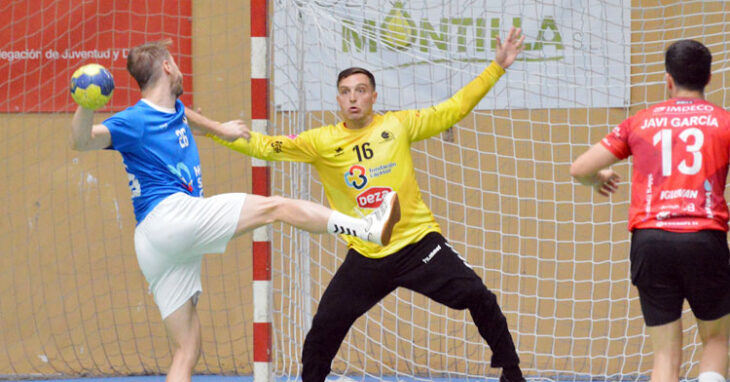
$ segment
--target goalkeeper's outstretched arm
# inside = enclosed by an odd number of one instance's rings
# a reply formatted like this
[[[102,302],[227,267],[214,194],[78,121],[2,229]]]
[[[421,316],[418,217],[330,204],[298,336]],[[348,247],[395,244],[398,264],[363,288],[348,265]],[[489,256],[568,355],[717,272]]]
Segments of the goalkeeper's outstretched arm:
[[[436,135],[449,128],[461,120],[471,112],[502,76],[507,68],[511,66],[523,49],[524,36],[519,28],[511,27],[507,37],[503,41],[496,35],[496,52],[494,60],[483,72],[448,99],[434,106],[417,111],[413,110],[406,110],[398,113],[398,117],[407,125],[411,127],[409,131],[411,141],[419,141]]]

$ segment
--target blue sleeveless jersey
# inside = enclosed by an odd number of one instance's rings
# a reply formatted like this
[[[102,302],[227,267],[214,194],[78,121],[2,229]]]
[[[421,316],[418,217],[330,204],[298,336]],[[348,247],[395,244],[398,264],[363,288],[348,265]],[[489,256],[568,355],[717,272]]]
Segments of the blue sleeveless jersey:
[[[178,192],[182,192],[194,196],[203,196],[203,188],[200,161],[197,147],[185,116],[185,107],[179,99],[175,102],[175,110],[167,111],[141,100],[136,104],[108,118],[102,123],[110,130],[112,143],[109,148],[120,152],[127,172],[135,216],[138,225],[158,203],[168,196]]]

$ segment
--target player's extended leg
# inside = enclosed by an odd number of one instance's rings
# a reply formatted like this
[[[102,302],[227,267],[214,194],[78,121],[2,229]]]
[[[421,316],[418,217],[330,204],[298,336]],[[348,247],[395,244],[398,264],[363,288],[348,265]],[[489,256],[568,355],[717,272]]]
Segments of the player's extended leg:
[[[364,218],[354,218],[332,210],[319,204],[304,200],[298,200],[277,196],[266,197],[257,195],[248,195],[242,208],[236,232],[239,235],[260,226],[280,221],[309,232],[316,233],[330,233],[350,235],[385,246],[389,241],[394,226],[400,219],[400,208],[397,193],[391,193],[384,197],[384,202],[373,212]]]
[[[674,381],[678,381],[681,361],[682,328],[681,319],[666,324],[654,326],[647,326],[647,330],[650,336],[654,355],[653,366],[651,377],[651,382]]]
[[[402,275],[395,281],[400,285],[415,291],[451,308],[460,310],[468,309],[481,335],[489,345],[493,353],[491,367],[501,367],[503,371],[502,380],[513,381],[522,381],[523,377],[519,366],[519,359],[505,318],[494,294],[487,288],[479,277],[451,247],[439,233],[430,233],[415,246],[409,248],[410,254],[404,253],[409,264],[402,264],[410,269],[400,271]]]
[[[237,235],[257,227],[279,221],[287,223],[301,229],[314,233],[326,233],[328,220],[332,211],[322,205],[308,201],[291,199],[279,196],[263,196],[247,194],[236,231]]]
[[[193,369],[199,359],[201,352],[201,328],[199,319],[196,309],[191,300],[189,300],[174,312],[164,319],[165,327],[173,346],[173,360],[166,379],[167,382],[182,382],[191,381]]]
[[[336,272],[322,297],[303,346],[302,357],[303,368],[302,377],[302,382],[320,382],[325,380],[331,369],[331,363],[348,331],[357,318],[366,312],[395,288],[387,275],[380,269],[376,267],[378,260],[366,258],[350,249],[345,260]]]
[[[698,382],[714,382],[720,380],[724,381],[725,376],[728,365],[728,345],[730,329],[730,314],[716,320],[708,321],[697,320],[698,327],[698,331],[703,342],[703,351],[699,366],[700,378]]]

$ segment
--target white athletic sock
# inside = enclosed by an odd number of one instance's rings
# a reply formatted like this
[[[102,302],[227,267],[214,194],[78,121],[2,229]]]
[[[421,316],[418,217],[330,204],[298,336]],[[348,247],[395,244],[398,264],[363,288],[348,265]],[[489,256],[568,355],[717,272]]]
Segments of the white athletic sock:
[[[706,372],[699,373],[698,382],[725,382],[726,380],[723,375],[717,372],[711,371]]]
[[[328,220],[327,227],[327,231],[330,233],[351,235],[367,241],[367,225],[364,219],[356,218],[351,217],[336,211],[333,211]]]

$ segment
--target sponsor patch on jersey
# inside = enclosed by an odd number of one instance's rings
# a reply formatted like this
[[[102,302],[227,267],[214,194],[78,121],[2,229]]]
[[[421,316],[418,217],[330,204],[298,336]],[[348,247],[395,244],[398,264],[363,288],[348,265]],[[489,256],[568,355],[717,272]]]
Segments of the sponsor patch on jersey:
[[[393,168],[396,167],[396,163],[392,162],[384,165],[380,165],[376,167],[372,168],[369,169],[369,176],[372,178],[378,177],[384,175],[386,175],[392,172]]]
[[[281,141],[275,141],[271,143],[271,146],[275,153],[281,153],[282,151],[283,142]]]
[[[683,102],[677,101],[675,105],[660,106],[653,108],[653,113],[690,113],[707,112],[711,112],[715,109],[712,105],[706,104],[696,104],[692,101]]]
[[[680,198],[691,199],[696,199],[699,193],[697,190],[685,189],[676,189],[672,190],[667,190],[661,191],[660,196],[660,200],[668,200]]]
[[[372,187],[357,195],[357,203],[360,208],[374,209],[381,205],[383,199],[386,194],[393,191],[391,187]]]
[[[364,188],[368,184],[367,172],[364,166],[358,165],[352,165],[349,169],[344,175],[344,179],[346,184],[350,187],[360,190]]]
[[[186,164],[182,162],[178,162],[175,167],[169,164],[167,166],[169,171],[178,177],[181,181],[186,190],[193,193],[193,180],[192,175],[189,169]]]

